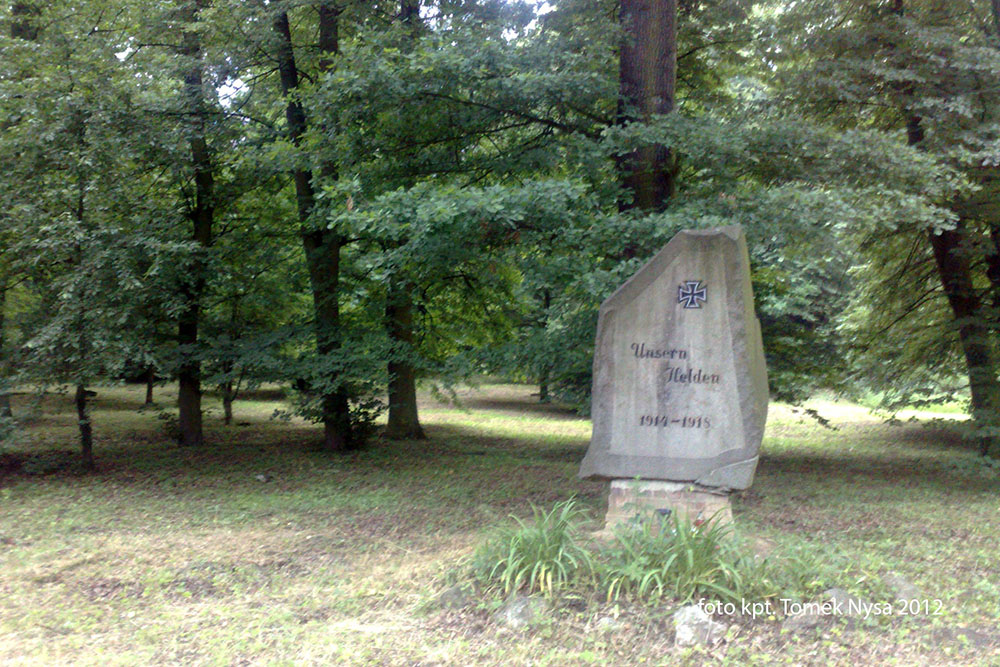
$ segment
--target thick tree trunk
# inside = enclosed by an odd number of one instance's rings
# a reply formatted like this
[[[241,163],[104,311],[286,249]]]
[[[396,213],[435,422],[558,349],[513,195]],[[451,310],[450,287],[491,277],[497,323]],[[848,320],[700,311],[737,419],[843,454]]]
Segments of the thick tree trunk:
[[[978,428],[992,429],[1000,425],[1000,384],[997,377],[998,366],[993,352],[991,338],[992,326],[984,310],[982,298],[974,284],[972,268],[968,260],[969,250],[964,222],[960,220],[955,229],[938,233],[928,232],[939,278],[953,314],[965,360],[969,383],[972,418]],[[924,132],[920,116],[913,116],[907,122],[908,145],[917,146],[923,141]],[[991,453],[1000,454],[1000,436],[987,435],[979,438],[980,452],[984,455]]]
[[[550,403],[549,386],[549,380],[548,382],[549,373],[548,369],[543,369],[541,377],[539,381],[539,403]]]
[[[95,470],[95,463],[93,453],[92,427],[89,415],[89,408],[88,403],[89,393],[83,384],[76,385],[75,404],[78,417],[78,425],[83,463],[84,467],[88,470]]]
[[[400,357],[394,358],[388,363],[388,400],[389,404],[388,421],[385,434],[389,439],[422,439],[426,437],[420,424],[416,393],[416,369],[410,359],[415,352],[414,345],[415,341],[411,287],[399,274],[389,278],[386,302],[386,329],[389,339],[395,342],[402,353]],[[404,48],[411,47],[417,38],[421,27],[418,0],[400,0],[399,20],[409,28],[409,35]]]
[[[390,338],[401,345],[402,358],[393,359],[388,365],[389,379],[388,392],[389,406],[388,423],[385,433],[386,437],[393,439],[422,439],[426,437],[419,422],[416,394],[416,371],[411,361],[407,357],[413,354],[414,346],[413,319],[413,306],[408,286],[400,286],[391,282],[388,291],[386,309],[386,325]]]
[[[313,298],[317,350],[321,359],[336,353],[340,348],[339,265],[342,240],[338,232],[316,224],[311,219],[316,203],[311,170],[297,168],[293,173],[301,235]],[[277,56],[282,93],[287,97],[286,114],[289,135],[294,145],[299,146],[308,125],[304,109],[294,96],[299,84],[299,76],[293,48],[287,13],[279,12],[274,20],[273,27],[279,38]],[[344,388],[324,390],[321,403],[325,450],[336,451],[346,449],[352,444],[348,397]],[[339,11],[332,2],[319,4],[319,43],[322,56],[321,67],[325,69],[331,66],[330,58],[339,52],[338,23]],[[323,176],[336,178],[336,169],[331,163],[323,166]],[[338,378],[331,373],[321,385],[338,388]]]
[[[189,141],[191,160],[194,172],[195,194],[194,206],[189,215],[192,225],[192,238],[202,253],[211,245],[214,216],[214,177],[210,153],[206,138],[206,115],[203,85],[204,55],[198,30],[189,29],[184,32],[182,54],[191,61],[184,77],[185,92],[189,114]],[[179,389],[178,397],[180,444],[190,446],[203,445],[202,414],[201,365],[197,351],[200,320],[201,300],[206,284],[204,257],[198,255],[192,263],[191,273],[182,286],[186,306],[179,316],[178,337],[182,358],[178,373]],[[198,19],[198,13],[209,4],[207,0],[198,0],[190,6],[189,23],[192,27]]]
[[[620,123],[647,120],[653,115],[670,113],[674,107],[676,75],[676,0],[621,0],[620,21],[623,33],[620,56],[618,119]],[[665,208],[675,189],[675,160],[668,146],[652,145],[643,147],[619,158],[618,166],[623,186],[632,196],[631,200],[622,200],[621,210],[636,208],[646,211],[659,211]]]
[[[10,32],[12,37],[32,41],[36,40],[38,36],[38,26],[32,19],[38,17],[40,12],[36,3],[32,2],[16,1],[12,3],[11,10],[12,23]]]
[[[973,283],[971,269],[967,261],[963,226],[959,225],[957,229],[929,235],[940,279],[953,313],[967,367],[970,388],[972,417],[977,426],[988,428],[1000,426],[1000,384],[997,379],[998,367],[993,353],[991,339],[991,328],[983,313],[981,299]],[[1000,454],[1000,439],[995,436],[985,436],[980,439],[980,452],[985,455],[993,451]]]
[[[145,382],[146,382],[145,405],[153,405],[154,403],[155,367],[151,365],[147,368]]]

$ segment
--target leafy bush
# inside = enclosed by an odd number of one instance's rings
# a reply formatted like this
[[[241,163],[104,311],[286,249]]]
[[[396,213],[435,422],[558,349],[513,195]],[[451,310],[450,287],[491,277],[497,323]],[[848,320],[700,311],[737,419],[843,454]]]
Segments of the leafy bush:
[[[516,527],[507,528],[480,548],[473,558],[473,569],[476,577],[486,588],[498,588],[507,594],[515,591],[536,592],[549,596],[581,576],[591,576],[595,570],[592,554],[579,542],[579,524],[587,518],[587,512],[572,499],[555,504],[551,511],[546,512],[532,505],[533,519],[527,522],[515,517]]]
[[[615,532],[615,540],[606,551],[601,581],[609,600],[628,594],[647,599],[667,596],[684,603],[702,596],[733,601],[768,593],[770,581],[765,563],[754,558],[752,553],[739,551],[732,533],[732,527],[719,522],[716,517],[699,526],[693,525],[689,519],[679,513],[673,513],[670,518],[657,523],[648,521],[635,525],[620,526]]]

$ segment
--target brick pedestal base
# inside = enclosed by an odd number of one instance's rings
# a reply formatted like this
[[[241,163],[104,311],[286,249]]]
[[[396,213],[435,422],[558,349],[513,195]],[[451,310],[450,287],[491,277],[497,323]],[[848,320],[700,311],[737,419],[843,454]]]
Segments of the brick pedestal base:
[[[612,480],[604,531],[611,531],[616,524],[654,516],[667,516],[673,512],[685,515],[695,524],[713,518],[720,523],[733,523],[732,512],[728,493],[691,484],[660,481]]]

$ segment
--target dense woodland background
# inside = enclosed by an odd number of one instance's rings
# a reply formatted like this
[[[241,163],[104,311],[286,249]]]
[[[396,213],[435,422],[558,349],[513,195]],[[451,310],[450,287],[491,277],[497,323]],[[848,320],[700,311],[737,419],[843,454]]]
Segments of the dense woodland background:
[[[239,392],[270,382],[296,388],[295,411],[322,423],[328,450],[361,446],[379,413],[388,410],[388,438],[422,438],[414,391],[419,380],[445,389],[483,371],[539,384],[540,400],[560,399],[587,410],[597,305],[681,228],[741,224],[747,234],[772,390],[779,399],[800,400],[822,389],[874,396],[889,407],[964,398],[983,454],[999,452],[1000,373],[1000,0],[620,0],[565,0],[541,4],[487,0],[356,2],[345,0],[243,1],[28,0],[3,4],[0,74],[0,434],[16,433],[8,393],[65,386],[74,389],[85,461],[93,463],[88,400],[92,386],[147,379],[152,403],[159,384],[177,380],[180,442],[202,444],[202,391],[222,391],[228,421]]]

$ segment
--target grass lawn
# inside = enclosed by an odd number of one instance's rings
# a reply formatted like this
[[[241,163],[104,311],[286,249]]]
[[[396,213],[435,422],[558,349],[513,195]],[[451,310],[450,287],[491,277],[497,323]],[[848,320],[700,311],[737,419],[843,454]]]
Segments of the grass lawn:
[[[317,452],[320,430],[301,421],[272,421],[281,393],[264,391],[235,405],[235,424],[223,427],[217,403],[209,398],[207,445],[199,450],[179,448],[168,439],[155,410],[141,411],[142,387],[105,388],[95,400],[94,424],[99,473],[85,476],[75,467],[75,418],[69,396],[52,395],[28,423],[25,439],[0,452],[0,664],[449,664],[1000,664],[1000,475],[936,422],[885,424],[861,407],[829,402],[814,404],[835,431],[786,406],[772,405],[756,483],[733,500],[738,529],[772,551],[771,558],[802,558],[802,576],[820,588],[838,586],[871,601],[892,601],[883,578],[892,571],[916,585],[934,613],[827,619],[812,631],[782,633],[780,613],[775,618],[718,617],[731,626],[726,641],[710,650],[674,648],[670,604],[608,603],[600,596],[565,599],[529,630],[512,630],[491,619],[499,601],[483,599],[457,610],[432,603],[460,562],[495,528],[540,506],[575,496],[602,517],[607,485],[575,478],[588,441],[590,422],[554,407],[535,405],[526,386],[491,385],[464,392],[464,409],[425,399],[421,415],[429,440],[418,442],[377,442],[368,450],[334,457]],[[617,618],[615,630],[601,629],[598,617]],[[14,406],[24,415],[28,399],[22,396]]]

